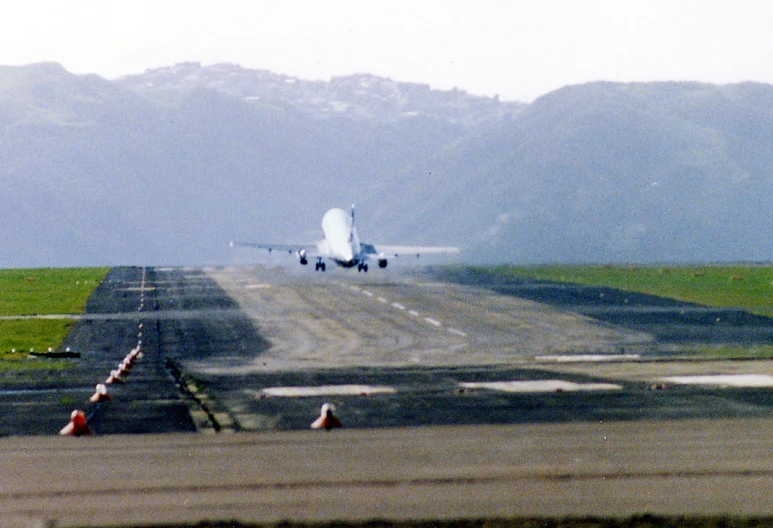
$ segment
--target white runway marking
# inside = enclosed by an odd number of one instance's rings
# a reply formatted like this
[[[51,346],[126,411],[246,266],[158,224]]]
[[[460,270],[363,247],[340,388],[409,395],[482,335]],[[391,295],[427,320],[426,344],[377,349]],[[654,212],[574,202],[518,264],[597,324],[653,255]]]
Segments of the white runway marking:
[[[490,382],[464,382],[460,384],[463,388],[472,389],[486,389],[511,393],[559,392],[593,391],[616,390],[622,389],[622,386],[616,384],[600,383],[578,383],[561,380],[536,380],[532,381],[512,381]]]
[[[711,385],[723,387],[773,387],[773,376],[769,375],[757,375],[753,374],[735,375],[732,374],[728,375],[706,375],[684,376],[676,376],[663,378],[663,381],[680,384],[693,385]]]
[[[361,385],[330,385],[313,387],[309,386],[289,387],[277,387],[265,388],[257,392],[259,394],[276,397],[300,397],[360,395],[385,394],[392,394],[397,391],[392,387]]]
[[[405,311],[413,317],[419,317],[420,313],[415,310],[408,310],[406,306],[397,302],[392,302],[388,299],[382,296],[378,296],[368,290],[360,288],[354,285],[345,285],[341,283],[335,282],[333,283],[340,286],[344,286],[353,291],[360,292],[369,297],[375,297],[380,302],[384,304],[388,304],[392,307],[398,310]],[[439,321],[429,317],[424,317],[424,319],[427,323],[436,327],[441,327],[444,325]],[[452,328],[448,329],[449,333],[463,337],[467,337],[467,334],[460,330]]]
[[[641,356],[637,354],[575,354],[571,355],[550,355],[536,356],[534,360],[543,361],[566,362],[594,362],[617,361],[629,361],[641,359]]]
[[[250,290],[259,289],[266,289],[271,287],[271,285],[269,284],[262,283],[259,283],[255,284],[247,284],[244,288]]]

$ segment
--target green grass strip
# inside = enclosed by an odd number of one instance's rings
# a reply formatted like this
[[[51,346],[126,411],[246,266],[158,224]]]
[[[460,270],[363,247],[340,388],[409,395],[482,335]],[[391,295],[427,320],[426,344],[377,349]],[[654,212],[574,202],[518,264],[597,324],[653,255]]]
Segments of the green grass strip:
[[[474,269],[479,273],[490,273],[516,278],[526,278],[579,284],[591,286],[606,286],[622,290],[655,295],[709,306],[738,308],[764,315],[773,316],[773,266],[735,266],[706,265],[702,266],[668,266],[650,267],[628,266],[538,266],[483,268]]]
[[[104,280],[110,268],[41,268],[0,270],[0,317],[79,314],[83,312],[88,299],[96,287]],[[17,319],[0,319],[0,372],[9,370],[56,369],[67,368],[70,362],[34,359],[29,358],[29,351],[44,352],[51,348],[57,350],[75,323],[72,319],[66,317],[46,319],[30,317]]]
[[[74,324],[71,319],[23,319],[19,320],[0,320],[0,360],[25,360],[31,351],[44,352],[51,348],[56,349],[62,342]]]
[[[40,269],[22,269],[0,270],[0,315],[65,314],[77,314],[83,312],[87,300],[95,288],[103,281],[110,268],[42,268]]]

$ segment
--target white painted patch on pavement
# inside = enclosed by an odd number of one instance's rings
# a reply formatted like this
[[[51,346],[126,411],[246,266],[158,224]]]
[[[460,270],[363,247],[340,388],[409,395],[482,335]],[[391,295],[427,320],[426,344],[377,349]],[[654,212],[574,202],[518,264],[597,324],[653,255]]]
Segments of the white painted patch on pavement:
[[[428,323],[434,326],[438,326],[437,327],[441,326],[441,323],[438,321],[434,319],[427,317],[425,317],[424,320]]]
[[[330,385],[328,386],[320,386],[274,387],[261,389],[257,394],[275,397],[300,397],[333,396],[367,395],[378,394],[392,394],[396,392],[395,388],[382,386],[356,385]]]
[[[367,296],[372,297],[375,295],[371,292],[366,290],[362,290],[362,293],[366,295]]]
[[[463,382],[459,384],[464,388],[471,389],[485,389],[511,393],[565,392],[618,390],[623,388],[618,384],[598,383],[578,383],[561,380],[534,380],[530,381],[510,381],[488,382]]]
[[[536,356],[534,360],[543,361],[568,362],[594,362],[617,361],[631,361],[641,359],[641,356],[637,354],[573,354],[569,355],[546,355]]]
[[[377,300],[380,302],[385,303],[385,304],[389,302],[386,298],[382,297],[377,297]]]
[[[262,283],[259,283],[255,284],[247,284],[244,288],[250,290],[259,289],[266,289],[271,287],[271,285],[269,284]]]
[[[452,334],[463,337],[466,337],[467,335],[466,333],[460,330],[453,328],[448,328],[447,331]]]
[[[391,306],[399,310],[405,310],[406,308],[402,304],[396,303],[392,303]]]
[[[408,313],[413,316],[416,317],[418,317],[420,315],[419,312],[418,312],[414,310],[409,310]]]
[[[705,375],[683,376],[675,376],[662,378],[663,381],[679,384],[692,385],[710,385],[724,387],[773,387],[773,376],[765,374],[729,374],[727,375]]]

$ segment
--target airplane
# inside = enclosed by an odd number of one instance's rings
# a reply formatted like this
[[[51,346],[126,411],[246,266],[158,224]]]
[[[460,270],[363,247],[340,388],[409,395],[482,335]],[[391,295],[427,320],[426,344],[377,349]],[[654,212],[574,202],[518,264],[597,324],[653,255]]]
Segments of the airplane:
[[[232,247],[236,245],[266,249],[270,252],[274,250],[286,251],[297,254],[301,265],[307,265],[310,257],[316,257],[315,271],[326,271],[326,265],[323,259],[328,258],[342,268],[352,268],[356,266],[359,272],[368,272],[367,261],[375,259],[380,269],[386,268],[390,257],[404,255],[439,254],[458,253],[459,249],[455,247],[374,245],[360,242],[355,226],[355,209],[353,204],[349,215],[341,208],[332,208],[325,213],[321,223],[324,239],[313,244],[301,245],[240,242],[231,242]]]

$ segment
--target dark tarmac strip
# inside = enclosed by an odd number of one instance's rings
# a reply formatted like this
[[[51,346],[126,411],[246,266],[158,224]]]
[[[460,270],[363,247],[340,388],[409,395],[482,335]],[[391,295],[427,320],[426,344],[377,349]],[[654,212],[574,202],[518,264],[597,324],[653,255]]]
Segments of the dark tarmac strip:
[[[645,512],[661,515],[769,515],[773,484],[773,421],[752,419],[619,422],[501,426],[401,428],[228,435],[144,435],[79,438],[33,437],[0,439],[0,526],[131,526],[233,519],[248,523],[292,520],[441,519],[519,517],[607,516],[622,517]]]

